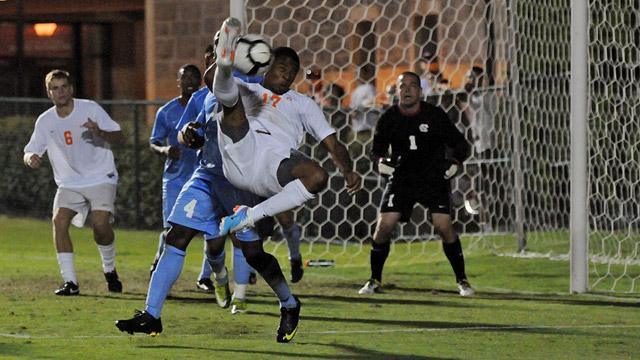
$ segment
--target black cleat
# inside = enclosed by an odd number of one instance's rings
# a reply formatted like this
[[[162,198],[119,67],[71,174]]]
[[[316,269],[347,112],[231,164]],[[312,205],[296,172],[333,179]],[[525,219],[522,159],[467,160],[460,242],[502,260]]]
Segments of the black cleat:
[[[290,260],[291,270],[291,276],[290,280],[292,283],[296,283],[300,281],[302,278],[304,273],[302,261],[301,259],[292,259]]]
[[[70,281],[63,283],[63,285],[58,289],[54,291],[55,295],[64,296],[70,296],[79,295],[79,289],[78,285]]]
[[[203,291],[211,293],[214,292],[214,285],[211,279],[209,278],[205,278],[197,280],[196,284],[197,288]]]
[[[114,269],[113,271],[108,273],[104,273],[104,276],[107,282],[108,291],[110,292],[121,293],[122,291],[122,284],[119,279],[116,270]]]
[[[161,317],[157,319],[145,311],[136,310],[133,318],[126,320],[116,320],[115,325],[120,331],[130,333],[128,334],[141,333],[145,333],[151,336],[158,336],[163,330],[161,321]]]
[[[253,272],[250,272],[249,280],[249,284],[253,285],[257,283],[257,277],[256,273],[252,271]]]
[[[292,295],[297,302],[297,306],[291,309],[283,307],[279,310],[281,311],[280,324],[277,333],[276,340],[280,343],[287,343],[291,341],[297,333],[301,303],[299,299],[294,295]]]

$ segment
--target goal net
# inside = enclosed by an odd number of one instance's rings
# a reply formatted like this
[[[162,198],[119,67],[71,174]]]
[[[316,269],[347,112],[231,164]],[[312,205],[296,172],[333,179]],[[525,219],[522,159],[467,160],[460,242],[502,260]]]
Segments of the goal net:
[[[427,0],[331,1],[327,0],[265,1],[248,0],[245,4],[246,32],[262,34],[276,46],[290,46],[299,52],[304,73],[295,84],[297,90],[314,97],[349,148],[357,170],[365,177],[364,189],[352,198],[343,191],[343,182],[324,149],[309,139],[302,149],[332,172],[329,188],[314,201],[296,212],[297,221],[304,227],[303,239],[345,264],[353,263],[357,252],[367,252],[384,184],[372,167],[368,156],[374,123],[381,112],[394,101],[392,86],[400,72],[414,70],[423,77],[425,100],[440,105],[473,146],[472,157],[465,163],[465,173],[452,181],[452,212],[456,229],[464,236],[467,249],[491,250],[503,255],[541,257],[568,262],[569,244],[570,180],[570,40],[571,6],[569,0]],[[640,287],[640,192],[640,126],[638,122],[640,63],[639,3],[589,0],[589,42],[588,191],[589,231],[590,290],[637,292]],[[429,223],[426,210],[416,206],[410,223],[399,227],[392,241],[406,243],[400,255],[393,246],[390,261],[418,261],[432,255],[425,251],[426,241],[438,239]],[[361,84],[372,84],[376,94],[374,102],[357,102],[353,95]],[[467,74],[480,74],[474,86],[467,85]]]

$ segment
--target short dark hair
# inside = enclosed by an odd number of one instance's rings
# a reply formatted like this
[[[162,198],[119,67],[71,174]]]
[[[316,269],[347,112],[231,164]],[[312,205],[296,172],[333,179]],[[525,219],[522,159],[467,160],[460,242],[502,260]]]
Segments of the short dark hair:
[[[71,84],[72,82],[72,78],[69,72],[62,70],[58,69],[54,69],[49,72],[45,77],[45,88],[49,89],[48,88],[48,84],[54,79],[67,79],[68,83]]]
[[[180,75],[180,71],[184,72],[182,73],[189,72],[193,74],[193,75],[199,79],[201,78],[201,73],[200,69],[196,66],[192,64],[186,64],[181,67],[178,72],[178,75]]]
[[[289,47],[278,47],[273,50],[273,58],[274,62],[278,60],[276,59],[283,58],[287,58],[294,62],[299,70],[300,66],[300,60],[298,55],[296,51],[293,49]]]
[[[419,85],[421,84],[421,81],[419,75],[418,75],[414,72],[410,71],[406,71],[402,73],[401,73],[398,78],[401,76],[410,76],[414,77]]]

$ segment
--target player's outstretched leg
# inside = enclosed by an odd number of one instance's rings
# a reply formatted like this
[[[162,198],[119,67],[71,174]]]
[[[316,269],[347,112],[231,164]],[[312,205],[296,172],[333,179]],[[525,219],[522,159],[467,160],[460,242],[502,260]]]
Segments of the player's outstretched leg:
[[[400,213],[380,213],[376,226],[372,241],[372,247],[370,255],[371,277],[358,292],[360,294],[372,294],[381,292],[382,288],[381,285],[383,268],[390,251],[390,239],[393,230],[400,218]]]
[[[277,331],[276,338],[277,342],[289,342],[293,339],[297,332],[301,303],[298,298],[293,295],[288,285],[277,260],[270,254],[265,252],[262,246],[262,240],[245,240],[248,238],[258,238],[254,231],[238,232],[236,236],[241,240],[243,252],[248,263],[261,275],[277,296],[280,302],[281,320]]]
[[[455,274],[458,289],[461,296],[471,296],[475,294],[475,290],[471,286],[467,278],[465,270],[465,262],[462,248],[460,240],[453,227],[450,215],[448,214],[434,213],[432,216],[432,221],[435,229],[442,238],[443,250]]]
[[[224,69],[225,71],[230,70],[233,63],[237,41],[241,30],[241,24],[239,20],[230,16],[229,18],[225,19],[220,29],[218,41],[216,48],[216,63],[218,67]]]

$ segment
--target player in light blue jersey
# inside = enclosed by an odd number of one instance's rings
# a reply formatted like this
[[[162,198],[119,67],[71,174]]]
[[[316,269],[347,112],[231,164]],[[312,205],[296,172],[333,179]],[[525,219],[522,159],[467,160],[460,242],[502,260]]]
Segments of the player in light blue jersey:
[[[151,266],[151,274],[156,267],[164,246],[166,232],[169,228],[169,224],[167,220],[177,197],[182,187],[189,179],[197,164],[195,157],[196,151],[182,145],[182,149],[187,149],[193,154],[191,171],[188,175],[185,171],[181,172],[187,176],[180,181],[175,181],[169,189],[168,193],[164,191],[165,187],[163,182],[163,203],[162,214],[165,230],[160,236],[160,240],[158,244],[158,250]],[[206,86],[197,89],[200,84],[200,80],[191,91],[191,95],[183,105],[181,114],[172,122],[170,130],[172,132],[171,136],[171,140],[177,144],[178,141],[176,135],[179,129],[176,129],[177,124],[183,122],[190,122],[195,120],[202,109],[205,97],[209,91]],[[201,269],[196,282],[196,288],[209,292],[214,292],[214,286],[211,280],[211,268],[206,256],[206,247],[205,250],[205,256],[203,257]],[[209,45],[205,50],[204,57],[205,69],[209,67],[214,60],[213,46]],[[152,133],[151,141],[157,141]],[[168,152],[168,165],[171,154]],[[152,150],[157,152],[151,144]]]

